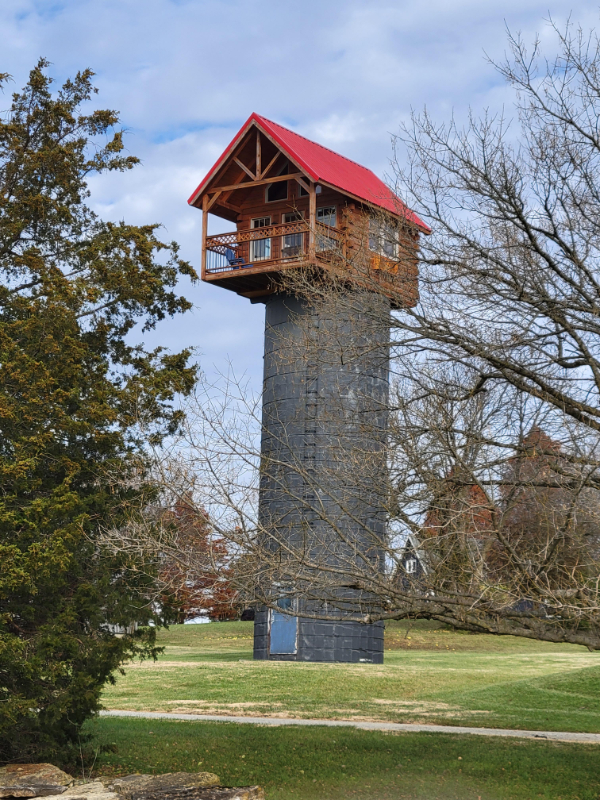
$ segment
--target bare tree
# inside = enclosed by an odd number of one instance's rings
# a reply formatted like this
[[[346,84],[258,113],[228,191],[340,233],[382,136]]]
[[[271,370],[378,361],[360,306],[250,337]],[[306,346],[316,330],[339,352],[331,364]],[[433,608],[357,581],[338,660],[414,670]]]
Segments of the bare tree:
[[[559,55],[552,62],[543,61],[537,43],[530,55],[519,38],[511,37],[512,59],[497,67],[517,93],[517,118],[509,123],[503,116],[470,117],[467,127],[436,123],[426,114],[416,117],[395,144],[408,147],[408,168],[396,165],[397,191],[433,230],[419,241],[419,296],[414,292],[417,240],[412,230],[377,215],[337,252],[332,244],[329,274],[295,271],[281,288],[319,312],[319,330],[305,313],[290,338],[284,331],[273,345],[284,371],[303,363],[307,384],[316,368],[346,376],[363,368],[365,356],[390,365],[391,393],[360,398],[349,384],[331,383],[315,408],[314,430],[329,430],[328,458],[308,455],[306,439],[300,448],[289,413],[270,404],[268,427],[260,416],[259,399],[234,380],[203,388],[187,409],[187,424],[174,449],[161,479],[167,487],[171,469],[193,475],[197,502],[207,509],[214,535],[226,539],[240,560],[236,578],[243,596],[272,607],[282,595],[303,600],[302,615],[364,621],[421,617],[439,620],[463,629],[582,644],[600,650],[600,350],[599,238],[600,234],[600,45],[597,36],[568,28],[558,31]],[[426,569],[415,575],[406,572],[404,556],[407,538],[415,540]],[[270,497],[268,516],[260,509],[260,489]],[[272,438],[261,453],[260,433]],[[372,251],[385,254],[374,265]]]
[[[136,486],[140,483],[146,491],[125,503],[121,509],[126,522],[116,527],[107,527],[98,539],[98,554],[124,555],[121,578],[126,581],[129,575],[136,581],[143,564],[147,566],[149,579],[146,600],[149,607],[158,606],[165,609],[166,617],[180,623],[201,616],[216,620],[237,619],[244,600],[234,582],[236,555],[232,550],[229,539],[218,535],[206,510],[198,501],[200,494],[195,488],[196,478],[187,468],[187,459],[167,447],[157,446],[152,455],[153,470],[150,474],[142,464],[139,480],[133,467],[129,481]],[[104,472],[103,478],[106,485],[123,478]]]
[[[282,425],[280,456],[261,460],[259,402],[245,387],[228,378],[221,386],[204,385],[188,408],[184,437],[174,445],[175,463],[195,476],[195,490],[208,510],[215,537],[226,539],[240,558],[234,579],[246,601],[273,607],[282,595],[303,600],[302,615],[328,619],[355,619],[366,622],[392,618],[431,618],[468,630],[578,643],[600,649],[598,589],[600,531],[597,444],[586,427],[574,422],[567,424],[554,408],[518,392],[510,383],[495,382],[483,391],[464,395],[465,366],[415,363],[412,352],[403,359],[399,348],[393,361],[396,375],[387,409],[391,421],[383,466],[381,450],[367,443],[380,441],[377,425],[363,413],[358,436],[352,419],[338,437],[336,463],[314,466],[294,444],[289,429]],[[343,304],[356,302],[355,294],[322,287],[313,304],[333,303],[338,319],[347,319]],[[260,484],[275,487],[284,508],[280,518],[259,515]],[[419,542],[419,552],[428,569],[417,576],[406,573],[403,553],[408,534]],[[352,364],[358,346],[340,351],[340,340],[330,328],[317,357],[329,361],[335,353]],[[289,360],[317,356],[316,350],[295,340],[280,343]],[[331,396],[319,421],[340,425],[340,412]],[[368,504],[387,520],[385,533],[370,517],[356,511]],[[383,325],[385,316],[375,309],[364,326]],[[545,427],[555,438],[538,435],[532,458],[532,434]],[[353,341],[359,342],[365,331],[357,331]]]
[[[588,34],[569,25],[564,31],[552,26],[560,47],[555,58],[545,61],[537,41],[530,53],[519,37],[509,36],[512,58],[496,67],[516,93],[516,119],[488,114],[479,119],[472,113],[465,129],[453,122],[438,124],[426,113],[415,116],[396,141],[396,148],[407,147],[408,167],[395,162],[397,186],[402,197],[431,224],[432,236],[422,238],[420,257],[420,303],[395,319],[401,341],[421,353],[424,346],[440,360],[465,364],[465,391],[474,392],[494,382],[510,383],[517,391],[538,399],[593,430],[600,430],[599,308],[600,147],[600,43],[595,32]]]

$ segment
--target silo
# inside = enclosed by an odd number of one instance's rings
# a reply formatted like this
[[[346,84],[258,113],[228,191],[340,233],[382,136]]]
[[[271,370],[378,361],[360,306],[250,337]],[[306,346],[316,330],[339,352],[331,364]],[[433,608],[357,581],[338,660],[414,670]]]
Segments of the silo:
[[[389,382],[389,310],[415,304],[417,296],[417,252],[419,235],[430,230],[371,170],[255,113],[251,115],[189,199],[189,204],[202,209],[202,280],[266,306],[260,488],[258,534],[269,557],[258,567],[257,584],[270,608],[258,607],[255,617],[255,658],[312,661],[382,662],[384,626],[357,621],[377,602],[355,576],[361,572],[376,580],[384,565],[383,549],[386,533],[386,442]],[[313,278],[315,287],[330,279],[340,289],[332,304],[318,301],[305,289]],[[209,214],[234,224],[233,231],[208,233]],[[292,275],[309,278],[296,284]]]
[[[372,604],[372,599],[342,585],[352,573],[383,568],[382,547],[386,534],[386,514],[382,492],[386,484],[385,453],[389,383],[388,343],[389,332],[384,323],[390,302],[381,295],[357,291],[341,309],[312,305],[306,300],[290,294],[278,293],[266,299],[263,401],[262,466],[258,522],[263,530],[276,531],[274,540],[289,541],[295,563],[304,551],[315,565],[315,594],[325,594],[331,616],[339,616],[340,605],[335,606],[336,594],[347,613],[356,613]],[[327,617],[325,603],[300,597],[294,601],[299,617],[290,617],[276,610],[260,609],[255,618],[255,658],[306,661],[383,662],[383,625],[302,617],[302,610]],[[279,602],[289,606],[296,587],[283,585]],[[301,573],[310,582],[310,566]],[[333,568],[329,576],[317,567]]]

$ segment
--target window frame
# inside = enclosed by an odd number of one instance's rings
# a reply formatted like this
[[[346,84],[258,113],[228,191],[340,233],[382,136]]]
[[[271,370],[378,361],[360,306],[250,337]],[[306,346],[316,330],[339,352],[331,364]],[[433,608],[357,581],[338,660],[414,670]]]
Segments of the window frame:
[[[271,237],[267,237],[267,238],[255,240],[253,238],[250,242],[250,263],[272,260],[271,259],[272,246]],[[271,227],[273,224],[272,215],[264,215],[256,218],[251,218],[250,223],[251,230],[257,230],[264,227]],[[264,243],[266,253],[268,254],[260,256],[256,256],[255,251],[256,246]],[[267,224],[255,227],[254,223],[261,220],[268,220]]]
[[[329,227],[333,230],[337,230],[337,218],[338,204],[327,204],[329,205],[318,207],[316,208],[315,217],[315,222]],[[316,252],[326,252],[332,250],[334,250],[337,245],[337,240],[324,234],[319,234],[317,229],[315,239],[315,244]],[[333,226],[319,220],[319,211],[329,210],[332,209],[335,223]]]
[[[310,193],[306,190],[305,190],[303,186],[296,181],[298,189],[297,192],[297,197],[309,197]],[[322,194],[322,187],[319,183],[315,187],[315,194]]]
[[[417,572],[418,560],[415,556],[410,556],[412,557],[407,558],[404,563],[404,567],[406,574],[414,574]]]
[[[290,199],[289,180],[285,181],[282,181],[269,184],[265,186],[265,203],[283,202]],[[269,199],[269,191],[274,187],[280,184],[285,184],[286,193],[285,197],[278,198],[273,200]],[[286,161],[276,176],[289,175],[289,162]]]
[[[285,234],[282,237],[282,244],[281,248],[282,258],[292,258],[296,257],[304,252],[304,242],[305,232],[295,232],[297,233]],[[282,224],[305,220],[304,212],[300,210],[293,210],[295,211],[282,212],[281,217]],[[284,250],[297,250],[289,255],[284,255]],[[287,217],[295,217],[295,219],[286,220]],[[290,240],[298,241],[299,239],[299,243],[294,243]]]
[[[392,261],[398,260],[400,247],[399,238],[400,232],[398,222],[391,217],[386,218],[378,216],[370,215],[368,233],[369,251]],[[385,247],[389,244],[393,245],[391,254]],[[394,235],[391,234],[393,230]]]

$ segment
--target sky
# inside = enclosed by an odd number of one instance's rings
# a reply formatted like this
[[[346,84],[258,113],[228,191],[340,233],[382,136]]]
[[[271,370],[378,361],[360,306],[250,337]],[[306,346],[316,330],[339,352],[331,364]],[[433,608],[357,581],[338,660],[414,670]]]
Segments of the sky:
[[[385,176],[390,173],[391,139],[412,111],[427,108],[440,122],[473,109],[511,107],[512,97],[488,60],[501,60],[507,49],[506,28],[532,42],[538,34],[550,54],[554,43],[547,22],[549,15],[561,26],[568,18],[588,29],[599,25],[598,4],[579,0],[333,0],[120,0],[2,0],[0,7],[0,70],[14,77],[13,89],[21,88],[31,68],[42,55],[52,63],[50,71],[58,84],[87,66],[94,70],[98,107],[117,109],[126,130],[126,149],[142,159],[142,165],[127,174],[99,176],[90,181],[92,207],[104,218],[137,224],[159,222],[164,226],[163,237],[179,241],[182,256],[200,269],[201,212],[186,205],[188,197],[253,110],[323,144]],[[192,312],[164,323],[144,340],[151,346],[162,345],[173,350],[194,346],[199,364],[209,377],[232,370],[259,388],[262,374],[264,307],[213,285],[183,283],[179,289],[195,304]],[[228,229],[230,224],[211,220],[212,233]],[[11,86],[0,100],[0,111],[9,107]]]

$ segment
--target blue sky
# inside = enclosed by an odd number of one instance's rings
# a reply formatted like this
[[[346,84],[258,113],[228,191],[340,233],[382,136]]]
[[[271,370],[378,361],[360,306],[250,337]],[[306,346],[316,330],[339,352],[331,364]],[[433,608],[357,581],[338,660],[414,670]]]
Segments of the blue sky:
[[[365,165],[384,178],[392,152],[390,139],[413,109],[427,107],[438,120],[465,113],[468,106],[498,108],[513,101],[484,55],[500,60],[506,48],[506,26],[531,42],[538,33],[551,52],[553,40],[545,20],[551,15],[561,25],[570,11],[573,21],[587,28],[598,26],[598,5],[580,0],[394,0],[304,0],[300,3],[283,0],[4,0],[0,5],[2,40],[0,71],[11,72],[19,89],[40,55],[52,61],[52,73],[58,82],[89,65],[96,73],[99,106],[118,109],[129,133],[125,143],[144,163],[130,174],[99,177],[91,182],[93,205],[105,218],[164,223],[164,236],[180,242],[183,256],[199,268],[201,213],[187,206],[186,199],[252,110],[294,129]],[[171,347],[196,346],[200,364],[208,374],[233,368],[238,375],[246,373],[258,387],[262,368],[263,307],[207,284],[181,288],[195,304],[194,312],[163,325],[147,342]]]

